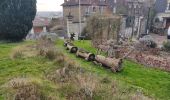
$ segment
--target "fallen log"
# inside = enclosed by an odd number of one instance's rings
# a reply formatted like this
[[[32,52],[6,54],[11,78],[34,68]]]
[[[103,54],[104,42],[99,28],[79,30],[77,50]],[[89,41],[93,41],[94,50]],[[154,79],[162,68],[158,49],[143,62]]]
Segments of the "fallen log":
[[[101,64],[106,67],[110,68],[113,72],[120,72],[123,68],[123,60],[131,54],[134,50],[134,48],[131,48],[133,49],[129,51],[126,55],[121,58],[119,58],[119,51],[116,52],[118,53],[117,56],[115,58],[105,57],[106,56],[97,55],[95,58],[96,62],[95,63],[97,62]]]
[[[72,43],[68,43],[67,46],[67,48],[65,49],[69,50],[70,53],[76,53],[78,51],[78,47],[74,46]]]
[[[109,58],[99,55],[97,55],[95,59],[98,63],[100,63],[104,66],[109,68],[114,72],[118,72],[122,70],[123,59]]]
[[[95,54],[88,52],[82,49],[79,49],[76,54],[79,58],[80,57],[84,58],[89,61],[94,61],[95,59]]]

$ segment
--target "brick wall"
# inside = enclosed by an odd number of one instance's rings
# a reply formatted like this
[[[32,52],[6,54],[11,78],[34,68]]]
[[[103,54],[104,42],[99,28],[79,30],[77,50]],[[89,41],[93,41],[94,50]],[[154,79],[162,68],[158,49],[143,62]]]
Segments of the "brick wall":
[[[34,28],[34,33],[39,33],[43,32],[43,27],[34,27],[33,30]]]

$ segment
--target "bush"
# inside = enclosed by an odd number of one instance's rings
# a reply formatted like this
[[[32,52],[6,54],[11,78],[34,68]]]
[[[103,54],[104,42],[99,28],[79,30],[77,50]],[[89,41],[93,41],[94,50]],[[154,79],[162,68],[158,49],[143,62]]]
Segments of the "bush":
[[[156,48],[157,46],[156,42],[152,41],[150,45],[150,48]]]
[[[37,48],[39,52],[40,57],[41,56],[44,56],[49,59],[52,60],[54,60],[58,54],[57,48],[55,47],[55,43],[53,42],[56,42],[51,40],[51,39],[46,36],[42,36],[38,41],[37,44]]]
[[[153,36],[147,35],[139,39],[139,41],[141,44],[150,48],[156,48],[157,46],[157,45],[153,38],[151,37]]]
[[[165,49],[165,50],[170,52],[170,42],[167,42],[163,44]]]
[[[51,60],[54,60],[56,57],[56,50],[52,49],[48,49],[45,53],[45,57]]]
[[[24,56],[22,51],[20,50],[15,50],[12,52],[11,59],[15,59],[22,58]]]
[[[42,88],[40,83],[35,80],[33,80],[29,78],[15,78],[11,80],[7,83],[6,82],[6,86],[4,88],[7,90],[11,90],[5,94],[6,98],[8,98],[8,100],[49,100],[46,94],[45,95],[43,91],[42,93]]]

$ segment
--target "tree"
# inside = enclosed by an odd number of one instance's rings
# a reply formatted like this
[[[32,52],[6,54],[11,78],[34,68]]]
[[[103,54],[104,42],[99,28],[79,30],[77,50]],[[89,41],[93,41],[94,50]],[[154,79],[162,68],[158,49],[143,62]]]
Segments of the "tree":
[[[36,13],[36,0],[0,0],[0,40],[20,41],[24,38],[25,38],[28,33],[32,27],[33,25],[32,21],[34,20]]]

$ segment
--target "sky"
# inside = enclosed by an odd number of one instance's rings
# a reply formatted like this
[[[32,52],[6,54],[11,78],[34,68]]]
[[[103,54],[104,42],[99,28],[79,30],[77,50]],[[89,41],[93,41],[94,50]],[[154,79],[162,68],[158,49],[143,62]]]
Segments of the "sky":
[[[60,5],[65,1],[63,0],[37,0],[37,10],[40,11],[62,11],[62,7]]]

